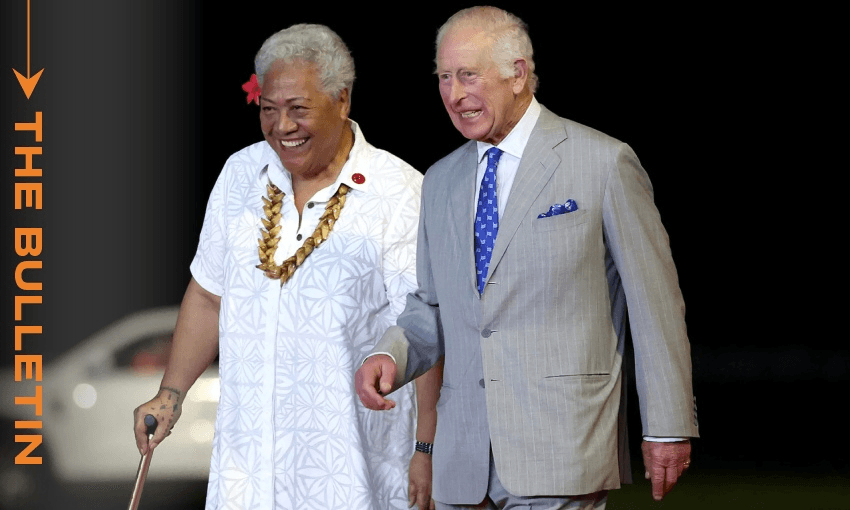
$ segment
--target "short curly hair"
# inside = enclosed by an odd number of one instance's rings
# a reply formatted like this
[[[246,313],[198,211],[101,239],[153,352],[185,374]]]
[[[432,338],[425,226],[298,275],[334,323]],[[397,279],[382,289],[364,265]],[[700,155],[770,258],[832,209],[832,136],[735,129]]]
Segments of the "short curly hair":
[[[337,99],[343,89],[348,89],[350,100],[355,74],[354,62],[348,48],[339,36],[327,26],[316,24],[297,24],[280,31],[271,36],[265,41],[255,57],[255,71],[261,86],[267,71],[276,60],[290,61],[294,59],[299,59],[317,64],[320,81],[325,92]]]

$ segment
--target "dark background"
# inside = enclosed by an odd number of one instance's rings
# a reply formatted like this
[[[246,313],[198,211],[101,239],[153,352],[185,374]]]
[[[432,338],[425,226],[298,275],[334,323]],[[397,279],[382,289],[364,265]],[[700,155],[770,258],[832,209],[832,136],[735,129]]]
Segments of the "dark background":
[[[677,10],[565,7],[556,15],[533,2],[499,3],[529,23],[540,83],[537,99],[554,112],[607,133],[632,145],[652,179],[658,208],[668,231],[686,303],[702,438],[696,441],[690,488],[661,505],[684,509],[714,497],[718,508],[778,508],[764,502],[790,488],[799,497],[810,489],[812,508],[849,508],[850,504],[819,498],[849,481],[843,419],[839,419],[850,380],[850,355],[844,331],[843,225],[832,212],[833,174],[842,173],[840,141],[827,123],[833,104],[823,69],[828,63],[827,12],[816,17],[793,12],[718,12],[695,7]],[[369,142],[402,157],[421,171],[464,141],[444,113],[433,74],[433,38],[442,21],[465,4],[333,7],[329,4],[227,3],[221,8],[199,1],[33,1],[32,70],[46,69],[29,102],[8,67],[26,71],[25,0],[2,2],[2,62],[7,74],[0,82],[3,188],[2,231],[8,240],[15,227],[44,227],[44,305],[24,309],[26,322],[44,325],[44,334],[24,348],[51,359],[114,320],[138,309],[179,303],[187,281],[208,194],[227,156],[260,138],[257,105],[247,105],[241,86],[252,74],[254,55],[269,34],[297,22],[326,23],[348,43],[357,67],[351,117],[360,124]],[[23,160],[12,148],[33,143],[31,133],[15,133],[14,122],[32,122],[36,110],[44,111],[44,154],[35,160],[44,170],[44,211],[15,211],[12,204],[13,170]],[[14,355],[12,344],[15,252],[0,249],[5,282],[0,313],[7,348],[0,350],[0,361],[8,367]],[[611,500],[615,508],[633,508],[629,488]],[[758,488],[740,489],[741,480],[752,480]],[[639,421],[632,415],[632,433],[639,438]]]

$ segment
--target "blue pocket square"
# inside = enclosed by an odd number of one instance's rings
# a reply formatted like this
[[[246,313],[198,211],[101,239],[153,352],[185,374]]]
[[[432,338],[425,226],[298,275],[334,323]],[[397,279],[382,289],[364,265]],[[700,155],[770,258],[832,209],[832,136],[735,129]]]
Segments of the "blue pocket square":
[[[573,199],[569,199],[563,204],[555,204],[549,207],[548,212],[540,214],[537,218],[544,218],[572,212],[578,209],[577,203]]]

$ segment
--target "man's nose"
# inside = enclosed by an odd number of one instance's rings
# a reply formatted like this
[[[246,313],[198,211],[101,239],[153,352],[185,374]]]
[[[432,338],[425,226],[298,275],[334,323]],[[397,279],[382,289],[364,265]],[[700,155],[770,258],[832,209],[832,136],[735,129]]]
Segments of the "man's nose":
[[[465,89],[461,83],[457,80],[453,79],[450,86],[450,99],[452,103],[457,103],[465,97]]]

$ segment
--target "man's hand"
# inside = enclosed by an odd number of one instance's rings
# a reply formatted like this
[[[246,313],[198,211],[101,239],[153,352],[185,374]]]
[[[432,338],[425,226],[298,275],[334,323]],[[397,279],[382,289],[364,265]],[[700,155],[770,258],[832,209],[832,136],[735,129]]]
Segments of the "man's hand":
[[[364,406],[373,410],[388,410],[395,407],[395,402],[383,397],[392,391],[392,384],[394,380],[397,368],[391,357],[379,354],[368,358],[358,370],[355,375],[355,390]]]
[[[134,430],[136,441],[140,454],[144,455],[149,449],[153,450],[166,437],[171,434],[171,430],[182,413],[182,401],[184,396],[179,390],[162,386],[157,396],[153,399],[141,405],[134,410]],[[157,421],[157,429],[149,445],[143,417],[148,414],[153,415]]]
[[[412,456],[409,468],[409,507],[417,506],[418,510],[435,510],[435,504],[431,497],[432,477],[432,468],[431,455],[416,451]]]
[[[642,444],[642,451],[645,468],[645,478],[651,480],[652,488],[652,497],[659,502],[673,488],[684,471],[688,469],[691,461],[691,446],[690,441],[667,442],[654,442],[645,440]]]

